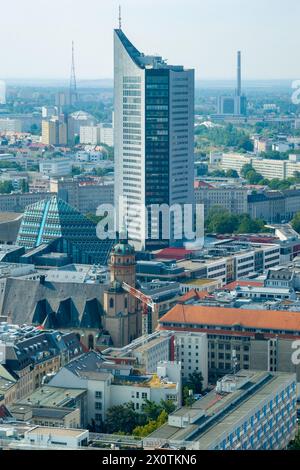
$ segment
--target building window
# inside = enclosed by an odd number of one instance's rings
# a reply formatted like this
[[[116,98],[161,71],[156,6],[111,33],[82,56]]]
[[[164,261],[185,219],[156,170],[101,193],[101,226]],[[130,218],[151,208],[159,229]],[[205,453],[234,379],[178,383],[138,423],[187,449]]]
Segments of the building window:
[[[98,397],[98,399],[102,399],[102,391],[97,391],[96,390],[95,395],[96,400]]]
[[[102,402],[95,402],[95,409],[98,410],[102,410]]]
[[[110,308],[114,308],[114,299],[112,298],[110,298],[109,304]]]

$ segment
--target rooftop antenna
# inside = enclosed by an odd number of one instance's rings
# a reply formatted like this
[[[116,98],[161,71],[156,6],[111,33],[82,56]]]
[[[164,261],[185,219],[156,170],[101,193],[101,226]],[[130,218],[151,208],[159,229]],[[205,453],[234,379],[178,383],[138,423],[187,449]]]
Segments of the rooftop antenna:
[[[72,41],[72,63],[71,68],[70,87],[70,91],[69,89],[70,95],[70,102],[72,105],[72,95],[74,96],[76,101],[77,101],[78,97],[77,92],[77,87],[75,69],[75,62],[74,45],[74,41]]]
[[[122,27],[122,23],[121,10],[121,5],[119,5],[119,19],[118,17],[119,23],[119,28],[121,31]]]

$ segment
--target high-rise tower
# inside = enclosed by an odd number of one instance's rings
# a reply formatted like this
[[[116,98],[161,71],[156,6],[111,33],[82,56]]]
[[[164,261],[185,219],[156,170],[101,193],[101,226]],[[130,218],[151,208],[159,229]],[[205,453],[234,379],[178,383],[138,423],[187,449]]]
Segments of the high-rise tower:
[[[114,31],[114,105],[115,179],[115,205],[121,222],[125,219],[129,238],[137,249],[154,249],[174,244],[174,230],[182,224],[177,214],[170,213],[170,236],[166,237],[162,230],[162,220],[165,216],[159,211],[155,214],[149,209],[154,206],[165,204],[169,206],[175,205],[194,204],[193,182],[194,171],[194,70],[187,70],[182,66],[168,65],[161,57],[143,55],[126,37],[119,23],[119,28]]]

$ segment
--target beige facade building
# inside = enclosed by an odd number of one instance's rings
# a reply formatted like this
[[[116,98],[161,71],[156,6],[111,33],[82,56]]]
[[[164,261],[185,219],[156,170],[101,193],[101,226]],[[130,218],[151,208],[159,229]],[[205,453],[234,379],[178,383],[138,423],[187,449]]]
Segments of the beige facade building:
[[[42,143],[46,145],[67,145],[67,124],[63,121],[62,121],[57,118],[53,118],[49,120],[42,120]]]

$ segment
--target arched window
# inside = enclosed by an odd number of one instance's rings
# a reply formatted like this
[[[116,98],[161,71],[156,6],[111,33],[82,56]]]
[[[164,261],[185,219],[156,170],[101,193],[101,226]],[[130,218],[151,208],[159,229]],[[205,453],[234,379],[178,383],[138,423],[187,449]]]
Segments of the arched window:
[[[113,308],[114,306],[114,299],[112,298],[110,298],[109,305],[110,308]]]

